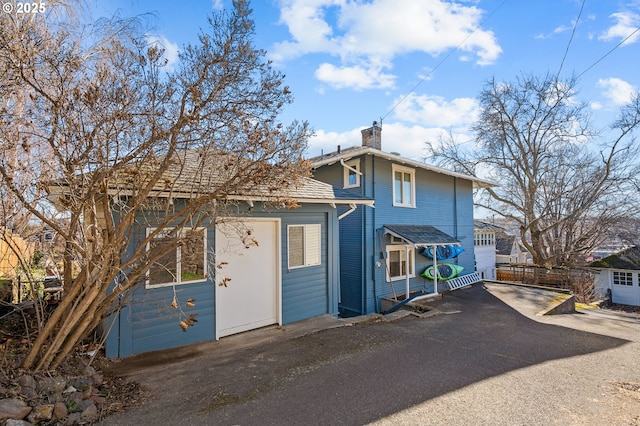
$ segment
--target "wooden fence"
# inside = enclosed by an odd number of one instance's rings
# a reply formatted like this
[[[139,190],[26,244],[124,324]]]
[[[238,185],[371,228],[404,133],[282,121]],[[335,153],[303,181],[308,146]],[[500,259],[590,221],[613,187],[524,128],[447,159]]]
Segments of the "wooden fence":
[[[15,269],[20,265],[20,258],[28,262],[34,254],[34,244],[29,243],[19,236],[11,233],[10,231],[6,231],[0,235],[0,277],[10,277],[14,275]]]
[[[549,269],[531,265],[511,265],[513,266],[499,268],[497,271],[497,280],[502,281],[518,282],[526,284],[565,289],[571,290],[575,295],[578,302],[588,303],[594,300],[594,274],[583,268],[555,268]]]

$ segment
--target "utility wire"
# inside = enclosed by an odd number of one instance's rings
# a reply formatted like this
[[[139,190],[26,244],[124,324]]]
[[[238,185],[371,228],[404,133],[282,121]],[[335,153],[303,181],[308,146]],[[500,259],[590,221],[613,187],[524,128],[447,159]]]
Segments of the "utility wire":
[[[423,77],[419,80],[417,84],[401,99],[395,104],[392,107],[385,115],[381,117],[380,122],[385,118],[391,113],[411,95],[425,80],[429,77],[456,51],[471,37],[475,34],[482,25],[502,7],[507,0],[503,0],[486,18],[482,20],[478,26],[463,40],[453,49],[446,55],[444,56],[442,60]]]
[[[640,30],[640,26],[631,33],[619,43],[601,57],[591,65],[582,72],[581,73],[577,75],[576,79],[578,79],[596,65],[603,60],[610,54],[619,47],[623,44]]]
[[[566,49],[556,76],[556,80],[558,80],[570,48],[573,39],[577,28],[578,23],[582,14],[586,0],[583,0],[581,6],[579,13],[574,24],[570,39],[569,40]]]

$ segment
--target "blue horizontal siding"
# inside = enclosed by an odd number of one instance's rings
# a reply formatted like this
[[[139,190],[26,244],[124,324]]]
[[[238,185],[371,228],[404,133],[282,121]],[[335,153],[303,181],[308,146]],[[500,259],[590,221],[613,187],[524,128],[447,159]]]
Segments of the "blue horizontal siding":
[[[248,217],[279,217],[281,221],[281,233],[282,323],[288,323],[328,313],[338,314],[339,262],[337,245],[338,227],[335,208],[325,204],[305,204],[293,211],[267,211],[259,203]],[[155,350],[172,348],[215,339],[215,284],[211,281],[175,286],[177,301],[186,315],[197,313],[197,323],[184,332],[179,325],[181,319],[180,310],[171,307],[175,287],[165,287],[146,289],[142,286],[134,290],[130,299],[117,317],[106,343],[107,356],[111,358],[123,357]],[[291,270],[287,270],[287,224],[314,224],[321,223],[322,243],[321,250],[321,265]],[[146,229],[141,224],[134,230],[130,250],[143,238]],[[215,248],[215,230],[209,225],[207,235],[209,253]],[[188,298],[195,298],[195,307],[187,308],[185,304]],[[246,208],[240,205],[239,214],[246,213]],[[209,259],[209,273],[213,273]],[[107,319],[105,329],[111,324]]]
[[[370,230],[364,227],[367,219],[371,220],[372,208],[359,206],[355,211],[339,221],[339,232],[340,286],[339,290],[340,298],[339,308],[341,315],[350,316],[361,314],[366,310],[363,306],[365,299],[363,292],[365,276],[363,268],[365,258],[371,255],[370,241],[371,236]],[[362,174],[359,187],[346,189],[360,196],[372,197],[373,189],[373,177],[371,173],[371,156],[360,156],[360,169]],[[314,178],[331,184],[342,189],[344,182],[344,168],[338,163],[318,168],[314,173]]]
[[[282,248],[282,321],[285,324],[329,313],[329,301],[328,250],[327,243],[328,231],[327,212],[314,212],[307,211],[299,213],[283,215],[281,232]],[[321,224],[321,265],[288,269],[288,250],[287,227],[291,225],[301,225],[304,224]]]
[[[172,287],[165,287],[153,289],[141,289],[135,293],[128,307],[121,317],[121,326],[128,326],[127,332],[121,331],[122,337],[129,336],[130,342],[130,350],[119,355],[125,356],[163,349],[182,346],[188,344],[213,340],[215,327],[214,296],[214,284],[209,281],[202,283],[184,284],[175,287],[179,309],[171,307],[174,293]],[[179,326],[180,321],[191,314],[196,314],[197,323],[185,331]],[[185,306],[188,298],[195,299],[195,306],[190,308]]]
[[[362,290],[363,276],[362,263],[363,259],[362,248],[362,224],[363,213],[366,207],[360,207],[357,210],[341,220],[340,225],[340,309],[342,314],[346,316],[351,315],[362,313]]]
[[[393,207],[393,162],[373,155],[360,156],[361,172],[361,187],[351,190],[375,200],[375,209],[363,208],[340,221],[341,297],[341,307],[346,312],[363,314],[379,311],[379,301],[381,297],[393,294],[394,290],[398,294],[405,292],[405,280],[387,283],[384,254],[386,250],[385,242],[381,240],[381,232],[384,224],[430,225],[458,239],[465,251],[451,262],[465,267],[463,274],[474,272],[473,243],[473,199],[472,182],[427,170],[415,168],[415,208]],[[415,278],[410,279],[410,290],[424,289],[433,292],[433,282],[418,275],[433,262],[417,253],[415,259]],[[314,177],[337,186],[342,186],[343,167],[336,163],[316,169]],[[407,168],[400,157],[396,164]],[[376,262],[381,262],[382,268],[375,267]]]

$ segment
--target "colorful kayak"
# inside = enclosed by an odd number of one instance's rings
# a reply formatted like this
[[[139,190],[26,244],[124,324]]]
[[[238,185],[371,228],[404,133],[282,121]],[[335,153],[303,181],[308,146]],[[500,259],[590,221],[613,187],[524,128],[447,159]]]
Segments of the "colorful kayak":
[[[450,279],[456,277],[459,273],[463,271],[464,267],[457,265],[444,263],[437,265],[438,273],[438,280],[445,280]],[[434,269],[433,265],[429,265],[421,275],[426,278],[433,280],[434,278]]]
[[[442,246],[440,245],[436,246],[436,255],[438,260],[442,260],[454,258],[460,254],[465,250],[460,246],[451,244]],[[433,246],[427,246],[422,249],[421,254],[433,260]]]

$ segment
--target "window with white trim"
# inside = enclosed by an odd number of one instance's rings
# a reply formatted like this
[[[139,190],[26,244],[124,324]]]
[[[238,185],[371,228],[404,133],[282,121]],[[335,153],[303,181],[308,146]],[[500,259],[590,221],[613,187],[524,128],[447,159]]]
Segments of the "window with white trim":
[[[160,232],[147,244],[147,251],[161,250],[166,251],[163,256],[150,266],[146,276],[146,282],[148,287],[164,286],[204,281],[207,277],[206,246],[206,230],[202,228],[186,228],[181,231],[180,238],[172,233],[173,229],[167,229]],[[147,228],[147,235],[151,234],[155,229]]]
[[[629,272],[622,272],[614,271],[613,274],[613,282],[615,285],[619,285],[632,286],[633,284],[633,274]]]
[[[288,268],[290,269],[320,265],[321,263],[321,224],[305,224],[303,225],[288,225],[287,229],[288,249]]]
[[[415,277],[414,264],[414,251],[413,247],[405,245],[387,245],[387,281],[392,281],[404,279],[408,276],[411,277]]]
[[[491,245],[495,245],[495,233],[483,232],[476,232],[474,235],[474,245],[479,246]]]
[[[344,173],[344,188],[352,188],[360,186],[360,159],[344,162],[347,167],[343,167]]]
[[[410,168],[400,166],[394,164],[392,168],[393,178],[393,206],[406,207],[415,207],[415,170]]]

